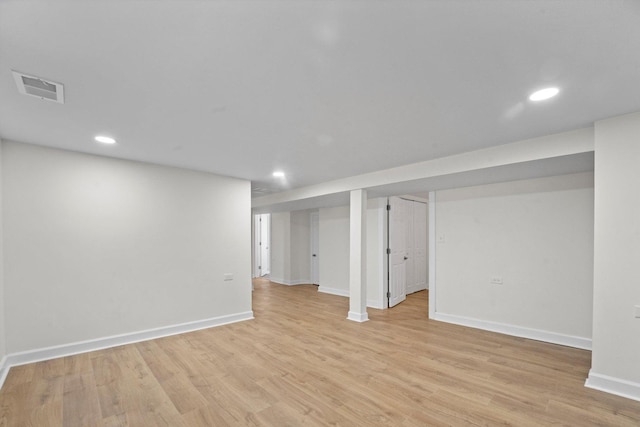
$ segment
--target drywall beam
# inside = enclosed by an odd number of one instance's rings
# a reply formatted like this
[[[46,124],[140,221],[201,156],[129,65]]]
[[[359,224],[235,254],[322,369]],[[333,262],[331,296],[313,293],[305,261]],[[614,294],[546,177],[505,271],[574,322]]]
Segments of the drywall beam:
[[[594,151],[594,128],[585,128],[572,131],[492,147],[450,156],[364,174],[259,197],[252,200],[252,208],[258,208],[352,191],[358,189],[367,189],[380,186],[479,170],[515,164],[572,155]]]

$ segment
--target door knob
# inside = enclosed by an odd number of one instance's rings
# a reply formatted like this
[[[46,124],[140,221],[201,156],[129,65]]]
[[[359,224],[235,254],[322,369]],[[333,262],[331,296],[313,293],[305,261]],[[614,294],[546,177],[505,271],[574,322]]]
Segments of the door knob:
[[[312,254],[313,257],[316,257],[316,254]]]
[[[406,256],[404,256],[404,260],[407,260],[409,258]]]

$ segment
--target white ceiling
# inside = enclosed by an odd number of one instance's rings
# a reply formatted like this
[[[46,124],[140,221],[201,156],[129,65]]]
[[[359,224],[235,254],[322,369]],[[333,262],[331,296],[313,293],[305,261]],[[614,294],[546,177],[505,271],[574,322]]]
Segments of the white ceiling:
[[[0,1],[0,138],[218,173],[252,180],[254,187],[278,191],[592,125],[595,120],[640,110],[640,1],[569,0],[559,1],[401,1],[397,0],[285,1]],[[66,102],[63,106],[18,94],[11,73],[11,69],[64,83]],[[535,105],[526,100],[530,91],[550,84],[561,88],[559,97]],[[93,142],[94,134],[112,134],[120,143],[104,147]],[[288,173],[285,181],[270,177],[276,167]]]

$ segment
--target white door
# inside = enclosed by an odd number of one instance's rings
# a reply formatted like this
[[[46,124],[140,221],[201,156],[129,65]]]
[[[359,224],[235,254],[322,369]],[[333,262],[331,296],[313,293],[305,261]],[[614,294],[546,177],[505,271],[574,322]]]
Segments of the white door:
[[[415,259],[415,252],[416,237],[414,231],[414,210],[413,208],[415,204],[412,200],[400,199],[399,203],[403,203],[406,214],[404,225],[406,238],[405,243],[405,255],[406,283],[406,294],[410,294],[415,292],[418,290],[416,286],[417,282]]]
[[[260,217],[260,244],[261,254],[260,258],[261,264],[260,263],[261,269],[260,276],[270,274],[270,214],[261,214]]]
[[[311,272],[311,278],[312,284],[319,285],[319,212],[312,212],[310,215],[310,230],[311,234],[310,238],[311,248],[311,258],[310,262]]]
[[[389,213],[389,307],[393,307],[406,299],[406,228],[405,224],[407,220],[406,204],[402,202],[401,198],[393,197],[389,199],[390,208]]]
[[[420,202],[413,202],[413,227],[414,243],[413,254],[415,277],[414,291],[418,291],[427,289],[427,262],[428,258],[427,243],[427,204]]]

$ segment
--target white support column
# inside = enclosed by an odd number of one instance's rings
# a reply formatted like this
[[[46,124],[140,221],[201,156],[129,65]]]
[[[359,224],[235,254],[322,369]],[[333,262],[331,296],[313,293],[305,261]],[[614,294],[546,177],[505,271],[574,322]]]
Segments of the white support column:
[[[368,315],[366,309],[366,223],[367,201],[367,190],[359,189],[350,191],[350,308],[347,319],[352,321],[363,322],[368,321]]]
[[[640,318],[640,270],[637,265],[640,254],[640,225],[638,218],[640,211],[640,170],[637,165],[640,154],[640,112],[595,122],[595,192],[593,315],[592,350],[592,366],[586,383],[588,387],[640,401]]]
[[[428,207],[429,211],[428,216],[428,261],[429,265],[428,270],[429,274],[428,281],[428,304],[429,318],[434,319],[436,312],[436,284],[436,234],[436,191],[430,191],[428,198]]]

